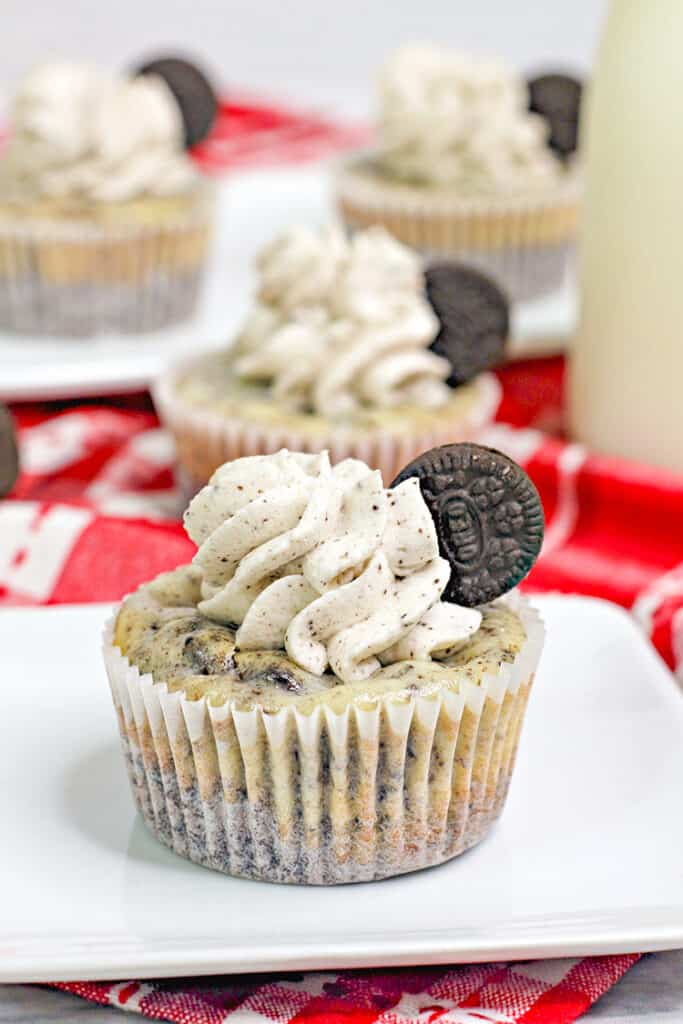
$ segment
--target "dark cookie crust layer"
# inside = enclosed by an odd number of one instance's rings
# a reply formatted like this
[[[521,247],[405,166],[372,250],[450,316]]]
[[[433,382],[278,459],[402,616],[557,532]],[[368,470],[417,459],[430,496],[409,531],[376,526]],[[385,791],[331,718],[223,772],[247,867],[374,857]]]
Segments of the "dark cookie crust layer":
[[[449,360],[453,369],[447,383],[454,388],[474,378],[482,371],[501,362],[509,332],[509,302],[500,287],[485,274],[473,268],[449,262],[443,262],[430,265],[425,274],[426,294],[442,326],[431,347],[433,351]]]
[[[436,448],[417,457],[397,476],[393,486],[412,476],[419,478],[423,496],[434,519],[442,555],[451,563],[452,575],[442,599],[464,606],[474,607],[491,601],[510,590],[528,574],[540,551],[544,529],[544,516],[538,492],[523,469],[501,452],[473,444],[463,443]]]
[[[19,461],[15,430],[12,418],[8,410],[4,405],[0,404],[0,497],[4,496],[12,490],[19,473]]]
[[[213,88],[204,73],[192,63],[180,58],[165,57],[153,60],[136,69],[135,74],[155,74],[163,78],[176,99],[182,115],[185,131],[185,145],[188,149],[200,142],[208,135],[215,120],[218,108],[218,101]]]
[[[575,77],[558,73],[537,75],[528,81],[529,95],[529,108],[532,112],[542,115],[548,122],[550,129],[548,144],[560,157],[565,158],[577,150],[578,144],[578,131],[582,91],[582,82]]]

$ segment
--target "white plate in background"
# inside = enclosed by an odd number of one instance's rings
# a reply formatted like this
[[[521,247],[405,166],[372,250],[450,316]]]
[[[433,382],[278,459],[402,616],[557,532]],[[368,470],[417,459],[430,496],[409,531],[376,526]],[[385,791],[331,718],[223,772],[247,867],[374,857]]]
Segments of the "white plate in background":
[[[381,882],[328,888],[283,886],[229,878],[181,859],[154,840],[135,813],[120,752],[115,718],[99,653],[100,631],[108,611],[103,605],[4,610],[0,615],[0,671],[3,682],[0,808],[0,982],[136,978],[236,972],[485,961],[641,951],[683,947],[683,698],[668,670],[625,612],[603,601],[549,595],[535,600],[547,624],[548,641],[532,696],[508,802],[501,819],[485,842],[447,865]]]
[[[0,399],[14,400],[82,397],[142,390],[172,362],[198,349],[220,345],[232,337],[249,306],[253,282],[253,259],[258,250],[278,231],[296,222],[323,223],[331,216],[330,177],[325,164],[243,172],[225,180],[219,188],[218,228],[204,292],[196,317],[179,326],[151,334],[134,336],[108,335],[92,339],[34,338],[0,332]],[[561,352],[573,332],[576,319],[576,297],[571,281],[562,291],[541,300],[519,306],[514,312],[511,357]]]

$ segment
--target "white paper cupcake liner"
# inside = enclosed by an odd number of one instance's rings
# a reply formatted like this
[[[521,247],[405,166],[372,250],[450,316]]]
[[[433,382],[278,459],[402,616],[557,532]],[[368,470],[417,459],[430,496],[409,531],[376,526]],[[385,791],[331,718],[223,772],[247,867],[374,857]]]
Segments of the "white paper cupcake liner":
[[[453,258],[462,263],[480,270],[495,280],[513,302],[532,300],[557,290],[562,286],[569,271],[576,261],[576,243],[573,241],[554,245],[511,247],[499,250],[471,249],[444,251],[425,249],[421,252],[427,264],[446,258]]]
[[[106,331],[145,332],[162,328],[190,317],[197,302],[208,253],[212,202],[209,188],[183,214],[150,223],[108,224],[62,221],[0,219],[0,329],[33,335],[58,334],[83,337]]]
[[[163,843],[183,857],[228,874],[274,882],[328,884],[378,879],[442,863],[481,841],[503,809],[512,773],[528,696],[543,646],[544,630],[538,614],[521,599],[517,607],[528,637],[514,662],[502,664],[497,672],[432,695],[405,699],[392,694],[348,706],[339,714],[326,707],[307,715],[290,706],[274,713],[190,700],[149,675],[141,675],[113,643],[113,620],[105,629],[104,656],[134,800],[146,824]]]
[[[453,259],[480,268],[494,277],[513,301],[532,298],[553,290],[560,285],[575,251],[576,228],[580,186],[578,174],[570,171],[554,188],[546,188],[516,196],[464,196],[411,187],[401,188],[362,171],[369,155],[362,155],[340,166],[336,178],[337,203],[341,217],[350,230],[359,230],[379,223],[401,241],[421,253],[427,262],[439,259]]]
[[[333,464],[349,457],[360,459],[373,468],[381,470],[385,484],[389,485],[404,466],[420,453],[442,444],[473,439],[494,417],[500,401],[501,387],[493,374],[482,374],[476,379],[477,399],[466,409],[451,416],[445,407],[440,420],[429,430],[395,434],[378,430],[365,432],[346,430],[331,420],[326,430],[324,420],[315,417],[315,429],[308,432],[289,427],[283,418],[283,426],[258,423],[191,405],[178,394],[178,382],[193,363],[187,363],[166,374],[153,387],[153,398],[159,417],[174,436],[178,458],[190,486],[198,487],[205,484],[218,466],[242,456],[274,453],[285,447],[292,451],[313,452],[328,450]]]

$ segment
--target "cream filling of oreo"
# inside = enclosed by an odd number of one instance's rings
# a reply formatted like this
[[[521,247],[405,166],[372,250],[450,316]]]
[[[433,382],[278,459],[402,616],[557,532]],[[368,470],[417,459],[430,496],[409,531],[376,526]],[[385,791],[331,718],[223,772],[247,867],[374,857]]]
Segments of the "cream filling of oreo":
[[[450,577],[450,564],[439,556],[435,526],[414,477],[392,489],[384,489],[380,473],[351,458],[332,468],[327,455],[297,455],[284,450],[275,455],[244,458],[221,467],[190,504],[185,516],[186,532],[200,546],[194,561],[202,575],[202,598],[198,610],[211,620],[236,627],[236,647],[241,650],[285,650],[295,664],[319,677],[329,668],[346,684],[366,679],[385,665],[409,658],[424,659],[445,657],[478,630],[482,613],[439,601]]]
[[[339,230],[294,229],[265,249],[257,264],[260,276],[258,300],[243,329],[236,348],[235,372],[243,379],[268,383],[274,396],[290,409],[335,417],[349,415],[359,408],[409,405],[435,409],[447,403],[451,392],[445,382],[452,370],[448,361],[429,350],[440,326],[426,297],[420,265],[415,255],[378,227],[347,240]]]

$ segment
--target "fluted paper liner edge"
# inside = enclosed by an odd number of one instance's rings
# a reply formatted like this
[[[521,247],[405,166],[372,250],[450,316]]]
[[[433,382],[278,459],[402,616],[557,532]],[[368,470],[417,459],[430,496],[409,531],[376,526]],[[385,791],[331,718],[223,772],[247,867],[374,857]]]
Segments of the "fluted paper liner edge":
[[[445,195],[415,188],[404,191],[358,172],[356,168],[363,163],[363,156],[339,165],[335,178],[336,203],[342,219],[351,230],[360,230],[379,223],[398,239],[421,253],[428,261],[441,258],[456,259],[488,272],[500,282],[512,300],[531,299],[552,290],[561,284],[567,266],[575,251],[580,185],[578,174],[570,173],[554,187],[517,195],[477,196]]]
[[[328,450],[333,464],[350,457],[362,460],[371,467],[381,470],[387,487],[406,464],[422,452],[447,443],[472,440],[494,417],[500,402],[501,386],[493,374],[480,374],[476,381],[478,393],[471,407],[450,418],[444,410],[442,419],[432,429],[397,435],[379,430],[363,433],[346,432],[330,421],[329,429],[308,433],[286,425],[261,424],[196,407],[183,400],[177,393],[177,381],[193,363],[180,364],[157,381],[152,390],[155,406],[162,422],[174,436],[179,461],[194,486],[202,486],[221,464],[244,456],[275,453],[284,447],[292,451],[313,452]]]
[[[259,707],[244,711],[230,703],[214,708],[203,698],[192,702],[149,675],[141,675],[113,643],[115,616],[106,626],[102,647],[134,801],[150,830],[169,848],[195,862],[232,875],[277,882],[327,884],[378,879],[438,864],[459,854],[482,839],[501,812],[506,799],[528,697],[543,645],[544,627],[536,611],[516,595],[510,595],[525,626],[527,638],[514,661],[502,664],[497,672],[429,696],[406,697],[391,694],[348,705],[341,714],[321,705],[308,715],[290,705],[270,714]]]
[[[208,254],[213,206],[213,189],[205,187],[189,211],[154,223],[89,223],[85,221],[13,220],[0,218],[0,327],[18,333],[46,335],[87,336],[113,329],[128,332],[157,330],[189,318],[197,303]]]

